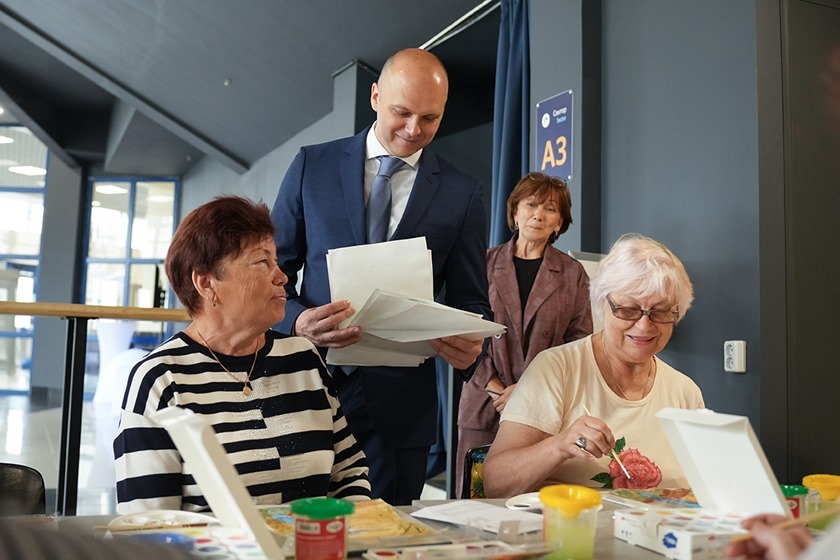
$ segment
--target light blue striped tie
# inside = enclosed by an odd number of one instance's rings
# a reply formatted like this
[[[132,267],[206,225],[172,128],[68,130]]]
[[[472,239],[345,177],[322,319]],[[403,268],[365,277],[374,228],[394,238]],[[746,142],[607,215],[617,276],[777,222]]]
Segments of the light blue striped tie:
[[[377,174],[373,182],[367,208],[367,221],[368,243],[378,243],[386,240],[390,220],[391,208],[391,177],[405,162],[398,158],[390,156],[381,156],[380,161],[380,166]]]

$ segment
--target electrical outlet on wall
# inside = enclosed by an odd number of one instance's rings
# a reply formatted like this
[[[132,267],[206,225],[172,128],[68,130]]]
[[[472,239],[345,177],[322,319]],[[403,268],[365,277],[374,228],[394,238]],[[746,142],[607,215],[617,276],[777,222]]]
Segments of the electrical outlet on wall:
[[[746,373],[746,342],[741,340],[724,341],[724,368],[725,372]]]

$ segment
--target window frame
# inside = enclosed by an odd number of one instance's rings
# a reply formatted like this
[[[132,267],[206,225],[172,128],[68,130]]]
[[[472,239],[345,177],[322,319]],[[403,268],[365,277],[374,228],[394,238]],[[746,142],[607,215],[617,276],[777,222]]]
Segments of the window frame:
[[[125,273],[122,297],[125,307],[129,304],[131,285],[131,266],[136,265],[164,265],[165,258],[135,258],[131,256],[131,248],[138,183],[161,182],[170,182],[174,184],[173,218],[171,235],[173,237],[179,223],[180,207],[180,193],[181,185],[180,178],[168,176],[121,176],[99,175],[88,177],[87,184],[84,230],[82,253],[82,263],[81,278],[78,297],[80,302],[86,302],[88,271],[90,264],[118,264],[124,266]],[[89,257],[92,223],[92,206],[94,185],[103,182],[126,183],[130,185],[127,218],[127,230],[124,240],[125,256],[118,258]],[[175,297],[170,285],[167,290],[165,308],[174,308]],[[164,339],[172,335],[173,327],[171,323],[166,323]],[[165,274],[162,269],[160,274]]]

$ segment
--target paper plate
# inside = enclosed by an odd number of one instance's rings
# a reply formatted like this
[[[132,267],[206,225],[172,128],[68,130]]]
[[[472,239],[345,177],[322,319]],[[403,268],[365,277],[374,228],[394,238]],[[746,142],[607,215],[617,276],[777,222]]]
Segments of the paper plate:
[[[134,528],[141,530],[145,527],[178,526],[203,523],[214,525],[220,524],[216,518],[206,514],[175,510],[155,510],[125,515],[114,518],[108,525],[109,527],[120,528]]]
[[[543,505],[539,497],[539,492],[532,492],[530,493],[522,494],[508,499],[505,504],[507,508],[514,510],[541,512]]]

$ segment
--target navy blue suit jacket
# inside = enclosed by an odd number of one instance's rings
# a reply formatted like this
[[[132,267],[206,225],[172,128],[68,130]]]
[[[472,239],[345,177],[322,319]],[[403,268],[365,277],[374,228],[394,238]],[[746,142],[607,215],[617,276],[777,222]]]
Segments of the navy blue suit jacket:
[[[325,256],[330,249],[364,244],[366,240],[364,186],[364,168],[367,128],[356,136],[301,148],[284,177],[272,212],[280,267],[288,277],[286,315],[278,329],[290,334],[298,315],[306,309],[331,302]],[[491,318],[485,263],[486,227],[481,184],[424,148],[419,164],[418,173],[403,216],[391,239],[403,239],[424,236],[432,253],[435,297],[445,288],[443,303]],[[358,368],[367,409],[376,430],[386,442],[397,447],[416,447],[434,444],[436,437],[437,400],[434,359],[430,358],[417,368],[363,367]],[[295,290],[301,268],[303,275],[300,293]]]

